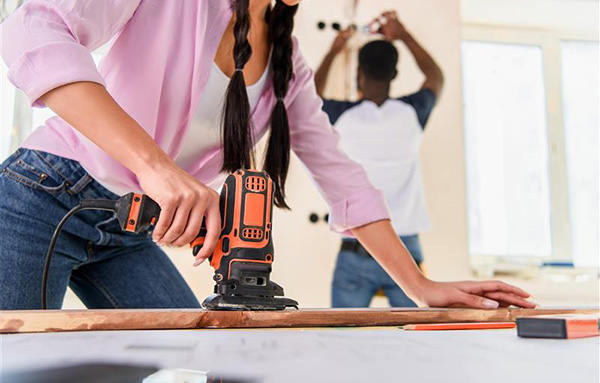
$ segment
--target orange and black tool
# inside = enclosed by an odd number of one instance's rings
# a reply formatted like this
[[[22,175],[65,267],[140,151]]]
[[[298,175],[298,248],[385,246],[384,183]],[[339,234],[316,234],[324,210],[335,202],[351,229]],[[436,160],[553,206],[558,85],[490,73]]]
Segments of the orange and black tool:
[[[203,303],[204,308],[219,310],[280,310],[290,307],[297,307],[298,303],[291,299],[283,297],[284,292],[282,287],[270,280],[274,255],[272,240],[272,219],[274,184],[266,172],[241,169],[228,176],[221,191],[220,200],[220,207],[222,227],[218,244],[209,259],[211,265],[215,270],[214,279],[216,283],[214,291]],[[204,243],[206,232],[204,227],[196,238],[190,245],[193,250],[196,255]]]
[[[207,309],[230,310],[278,310],[290,307],[297,307],[298,303],[291,299],[283,298],[283,288],[270,280],[274,256],[271,231],[274,185],[266,173],[250,170],[238,170],[227,178],[223,187],[220,198],[220,207],[222,226],[218,244],[210,258],[210,263],[215,270],[214,279],[217,283],[214,290],[215,294],[208,297],[203,304]],[[83,200],[66,214],[58,224],[52,237],[46,257],[42,278],[41,302],[43,310],[47,307],[46,303],[49,268],[55,246],[62,228],[70,217],[82,210],[102,210],[114,212],[122,230],[138,233],[147,231],[153,227],[160,215],[160,206],[149,197],[142,194],[130,193],[116,200]],[[203,227],[191,246],[195,255],[204,243],[206,229]]]
[[[118,199],[115,203],[115,213],[122,230],[137,233],[146,231],[153,227],[158,219],[160,214],[160,207],[156,202],[146,195],[134,193],[130,193]]]

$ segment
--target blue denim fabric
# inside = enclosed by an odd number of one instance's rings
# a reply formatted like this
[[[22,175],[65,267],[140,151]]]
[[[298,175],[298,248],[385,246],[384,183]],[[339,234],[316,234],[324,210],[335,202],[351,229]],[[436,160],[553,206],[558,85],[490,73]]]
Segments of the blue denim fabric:
[[[71,218],[61,232],[51,264],[48,289],[48,308],[60,308],[68,285],[74,291],[88,308],[199,308],[199,304],[189,287],[163,251],[153,243],[149,234],[134,234],[121,231],[112,213],[101,211],[81,211]],[[54,230],[61,218],[82,199],[117,199],[116,195],[106,189],[91,177],[78,162],[39,151],[19,149],[0,166],[0,309],[39,309],[41,305],[41,279],[45,256]]]
[[[332,307],[336,308],[359,307],[368,307],[375,293],[382,288],[392,307],[416,307],[415,303],[407,297],[403,291],[373,258],[358,254],[352,251],[339,251],[332,286]],[[415,260],[419,265],[423,260],[418,235],[400,237]]]

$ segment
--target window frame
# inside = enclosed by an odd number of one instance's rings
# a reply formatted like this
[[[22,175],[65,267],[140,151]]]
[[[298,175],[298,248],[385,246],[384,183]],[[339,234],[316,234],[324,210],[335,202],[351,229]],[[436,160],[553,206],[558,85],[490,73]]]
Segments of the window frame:
[[[495,269],[513,270],[522,266],[538,266],[545,262],[574,262],[571,231],[571,217],[569,211],[569,204],[566,149],[565,144],[565,125],[563,113],[561,43],[567,41],[577,41],[598,43],[598,36],[593,33],[563,30],[547,30],[508,26],[493,26],[473,24],[463,25],[461,41],[538,46],[542,51],[542,62],[546,108],[549,181],[550,194],[550,217],[552,254],[547,257],[473,254],[469,251],[470,264],[476,269],[486,268],[493,263]],[[469,241],[469,234],[467,229],[467,241]],[[467,164],[465,157],[465,174]],[[507,267],[497,266],[502,264]]]

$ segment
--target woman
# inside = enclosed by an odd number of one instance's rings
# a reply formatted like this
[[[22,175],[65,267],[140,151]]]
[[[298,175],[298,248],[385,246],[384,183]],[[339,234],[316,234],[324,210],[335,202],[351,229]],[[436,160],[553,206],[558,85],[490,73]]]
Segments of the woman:
[[[56,251],[49,280],[49,308],[59,308],[68,284],[89,308],[144,307],[199,307],[197,300],[159,246],[185,246],[195,237],[204,219],[208,232],[205,245],[196,258],[196,266],[209,256],[218,239],[219,218],[217,193],[207,185],[224,172],[253,165],[252,145],[272,127],[264,167],[277,185],[276,204],[285,208],[285,186],[290,146],[307,167],[331,206],[331,227],[338,232],[351,231],[416,303],[432,306],[464,305],[488,309],[512,304],[533,308],[524,291],[500,282],[438,283],[423,277],[391,227],[382,194],[370,185],[363,169],[337,150],[337,140],[323,112],[313,84],[312,75],[291,36],[298,0],[278,0],[271,10],[270,0],[216,0],[194,1],[130,0],[101,1],[91,0],[30,0],[2,24],[3,56],[9,67],[9,78],[37,106],[48,106],[59,115],[35,131],[1,167],[0,184],[0,263],[0,309],[40,308],[39,289],[45,247],[58,220],[82,198],[113,198],[130,191],[143,191],[160,204],[162,213],[150,240],[148,236],[122,233],[109,213],[84,211],[67,224]],[[97,71],[89,52],[114,38],[113,45]],[[219,133],[221,107],[223,112],[221,137]]]

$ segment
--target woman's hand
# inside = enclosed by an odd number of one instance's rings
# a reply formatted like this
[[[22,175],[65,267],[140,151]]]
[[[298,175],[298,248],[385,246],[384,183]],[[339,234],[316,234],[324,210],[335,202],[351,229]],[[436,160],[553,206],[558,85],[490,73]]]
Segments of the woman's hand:
[[[172,160],[165,158],[150,168],[137,174],[140,183],[145,193],[158,203],[161,208],[161,213],[153,233],[153,240],[160,245],[177,246],[185,246],[192,242],[197,236],[204,220],[207,232],[204,245],[196,257],[195,267],[200,264],[211,255],[219,239],[221,225],[219,207],[219,195],[212,189],[201,183],[177,166]]]
[[[436,282],[426,279],[419,289],[419,293],[415,298],[418,302],[420,306],[439,307],[468,307],[486,309],[494,309],[500,307],[508,307],[512,305],[524,308],[535,308],[538,304],[526,300],[530,295],[526,292],[516,287],[500,281],[484,281],[480,282],[472,281],[450,282]]]
[[[161,213],[153,234],[153,239],[161,245],[184,246],[193,241],[199,232],[204,219],[207,233],[204,245],[196,257],[196,266],[211,254],[218,241],[220,230],[219,196],[215,191],[202,184],[177,166],[157,144],[154,140],[134,119],[125,112],[102,85],[90,82],[75,82],[53,89],[40,97],[52,110],[119,162],[136,174],[144,192],[160,205]]]
[[[413,300],[420,306],[441,307],[468,307],[490,309],[513,305],[526,308],[536,308],[536,304],[525,299],[529,297],[528,293],[518,288],[499,281],[493,281],[477,282],[473,281],[453,282],[437,282],[429,280],[422,274],[391,225],[389,220],[381,220],[351,230],[356,237],[406,293]]]

